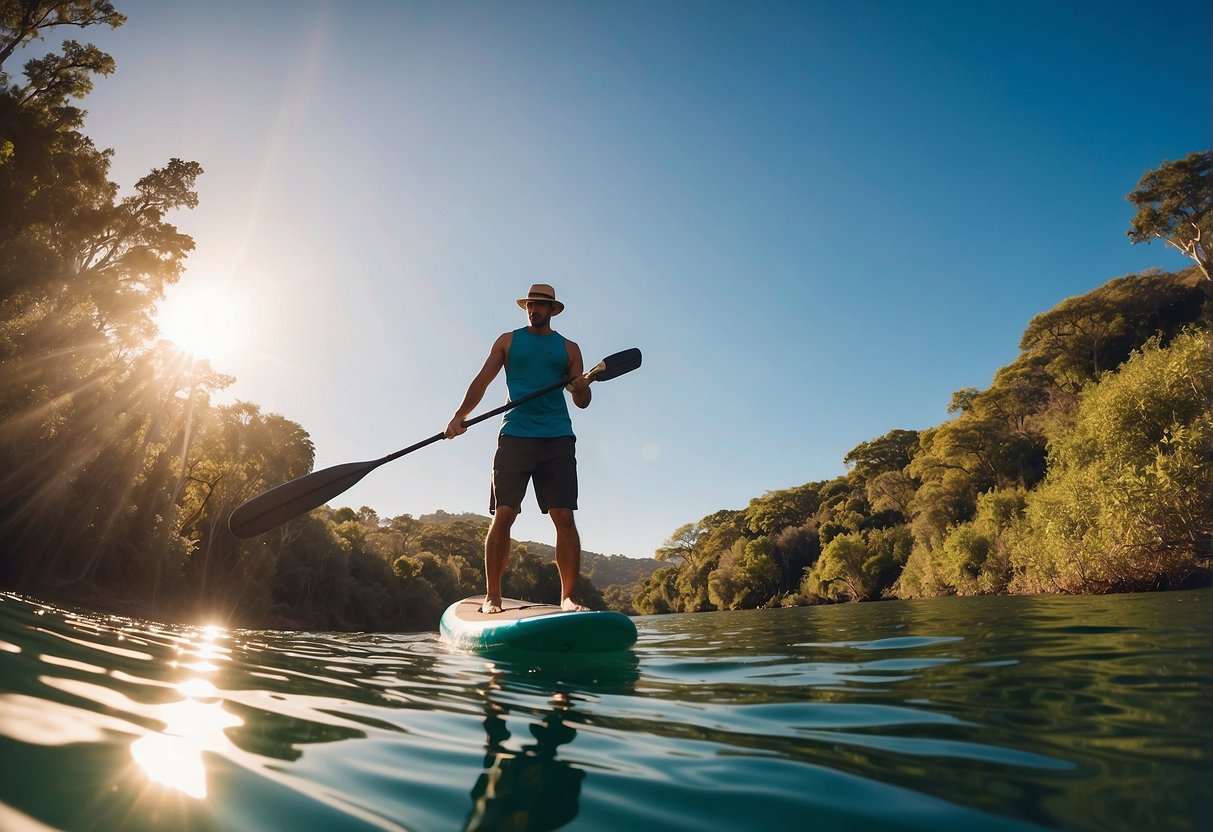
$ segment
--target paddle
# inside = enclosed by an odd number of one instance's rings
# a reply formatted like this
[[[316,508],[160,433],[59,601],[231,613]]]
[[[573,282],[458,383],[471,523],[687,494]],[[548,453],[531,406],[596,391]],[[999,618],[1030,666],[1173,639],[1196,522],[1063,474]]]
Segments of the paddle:
[[[257,495],[234,510],[229,518],[229,530],[238,538],[254,537],[324,504],[350,488],[376,468],[444,438],[446,433],[441,432],[408,447],[375,460],[338,465],[299,477]],[[595,381],[610,380],[638,368],[642,360],[640,349],[632,348],[607,357],[587,373]],[[564,379],[462,423],[464,427],[469,427],[567,385],[571,379]]]

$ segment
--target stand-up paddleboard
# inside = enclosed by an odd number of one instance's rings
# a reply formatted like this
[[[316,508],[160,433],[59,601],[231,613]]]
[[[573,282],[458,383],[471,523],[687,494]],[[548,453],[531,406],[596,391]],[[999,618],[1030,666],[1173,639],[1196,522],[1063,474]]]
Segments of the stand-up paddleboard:
[[[532,603],[513,599],[503,599],[502,613],[486,614],[480,611],[484,598],[482,594],[453,603],[441,616],[440,635],[444,642],[459,649],[481,651],[497,648],[512,648],[531,651],[571,653],[620,651],[631,647],[637,639],[637,629],[629,617],[615,611],[590,611],[568,612],[556,605]]]

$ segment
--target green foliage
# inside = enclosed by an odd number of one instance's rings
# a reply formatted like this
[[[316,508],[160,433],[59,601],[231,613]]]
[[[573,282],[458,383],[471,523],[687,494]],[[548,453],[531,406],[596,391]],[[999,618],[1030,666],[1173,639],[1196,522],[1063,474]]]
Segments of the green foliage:
[[[1031,320],[1021,340],[1021,357],[1015,364],[1024,372],[1044,373],[1059,390],[1075,393],[1106,371],[1115,369],[1152,336],[1161,334],[1165,342],[1200,317],[1200,309],[1208,294],[1208,281],[1199,281],[1193,273],[1169,274],[1155,270],[1115,279],[1083,295],[1067,299]],[[1049,393],[1049,386],[1037,375],[1033,385]]]
[[[794,488],[768,492],[761,497],[751,500],[745,512],[744,525],[748,533],[758,535],[772,535],[785,528],[802,525],[813,515],[820,503],[820,496],[812,483]]]
[[[491,522],[487,517],[475,520],[456,519],[446,523],[436,523],[426,524],[419,533],[416,545],[420,550],[459,556],[469,563],[478,563],[483,556],[485,539]]]
[[[696,544],[703,531],[699,524],[688,523],[676,529],[663,545],[656,550],[655,557],[658,561],[686,562],[693,557]]]
[[[1136,189],[1126,197],[1138,208],[1127,234],[1133,243],[1148,242],[1155,238],[1163,240],[1194,260],[1206,279],[1210,279],[1210,255],[1213,238],[1213,150],[1190,154],[1182,160],[1167,162],[1145,174]]]
[[[12,55],[17,48],[45,35],[48,30],[62,26],[73,26],[81,28],[97,25],[106,25],[114,29],[126,23],[126,17],[115,11],[113,4],[104,0],[1,0],[0,5],[0,67]],[[0,75],[0,82],[7,83],[7,79]]]
[[[910,516],[910,504],[919,485],[914,478],[903,471],[886,471],[868,480],[865,485],[865,495],[873,511],[895,511],[904,518]]]
[[[709,596],[709,579],[724,554],[732,549],[734,545],[747,539],[746,512],[722,510],[705,517],[697,523],[681,525],[657,552],[657,558],[676,564],[653,573],[639,586],[633,601],[634,608],[642,614],[703,611],[715,608]]]
[[[722,555],[716,568],[710,574],[708,580],[708,596],[717,609],[730,610],[755,608],[768,603],[778,588],[780,571],[774,557],[774,547],[768,538],[763,537],[750,541],[739,540],[726,552]]]
[[[633,598],[632,604],[637,613],[642,615],[663,614],[682,611],[681,595],[677,585],[679,569],[675,567],[665,567],[657,570],[643,583]]]
[[[918,446],[918,431],[895,429],[874,440],[862,443],[851,450],[844,458],[844,463],[851,467],[854,474],[862,480],[866,481],[883,474],[903,471],[909,464]]]
[[[503,583],[503,591],[507,597],[525,598],[548,603],[560,603],[560,582],[558,570],[554,562],[544,562],[537,556],[532,554],[522,545],[514,547]]]
[[[621,585],[607,585],[603,591],[604,608],[621,612],[627,615],[635,615],[639,614],[634,605],[634,599],[636,592],[636,586],[632,585],[627,586]]]
[[[1013,588],[1021,591],[1108,592],[1181,584],[1207,568],[1207,542],[1213,534],[1213,365],[1208,332],[1194,331],[1177,337],[1167,348],[1152,340],[1117,372],[1083,390],[1074,426],[1055,437],[1050,447],[1048,478],[1028,497],[1026,515],[1011,553],[1017,572]]]
[[[174,597],[181,592],[181,572],[193,561],[211,557],[215,541],[191,530],[215,503],[209,494],[202,501],[191,473],[198,460],[194,440],[209,426],[208,394],[231,382],[205,364],[147,346],[155,302],[179,276],[182,260],[194,244],[165,220],[168,212],[195,205],[194,182],[202,170],[194,163],[175,161],[139,181],[133,196],[118,201],[117,186],[108,180],[110,151],[99,151],[80,131],[83,113],[68,102],[89,92],[94,76],[112,71],[113,60],[92,46],[69,41],[26,65],[27,84],[14,86],[7,75],[0,77],[0,144],[6,149],[0,164],[0,471],[0,579],[10,585],[41,586],[47,583],[123,583],[155,597]],[[56,26],[119,25],[123,20],[107,3],[24,2],[0,4],[0,64],[18,47]],[[249,553],[232,559],[233,570],[258,575],[265,567]]]
[[[962,523],[950,529],[935,559],[934,577],[949,591],[962,595],[1003,592],[1012,576],[1006,533],[1023,514],[1027,493],[1023,488],[989,491],[978,497],[976,514],[972,521]]]
[[[911,542],[908,532],[903,525],[885,530],[877,530],[869,533],[851,532],[838,536],[825,546],[817,563],[806,575],[801,588],[802,594],[807,597],[836,601],[859,601],[878,597],[893,581],[908,555]]]
[[[915,540],[922,546],[929,550],[941,545],[949,527],[969,519],[975,510],[976,488],[972,477],[964,469],[947,467],[942,464],[929,470],[923,469],[924,481],[922,487],[916,491],[910,503],[911,526]],[[931,458],[925,453],[922,458]]]

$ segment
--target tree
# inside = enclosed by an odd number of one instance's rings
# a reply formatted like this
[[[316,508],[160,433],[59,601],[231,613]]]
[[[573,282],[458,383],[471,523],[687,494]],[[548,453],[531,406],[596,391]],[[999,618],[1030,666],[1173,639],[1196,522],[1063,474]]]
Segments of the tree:
[[[41,36],[46,30],[60,26],[73,26],[81,28],[96,25],[105,25],[116,28],[126,23],[126,17],[115,11],[112,3],[94,0],[0,0],[0,67],[13,54],[16,49]]]
[[[688,523],[679,527],[655,552],[655,559],[659,561],[670,561],[676,565],[690,561],[695,551],[695,545],[704,532],[700,524]]]
[[[680,611],[679,591],[676,585],[679,571],[676,567],[671,566],[659,569],[643,582],[633,599],[633,607],[640,615],[664,614]]]
[[[366,546],[368,551],[383,559],[386,563],[391,564],[400,556],[415,553],[415,543],[423,524],[409,514],[403,514],[380,524],[367,535]]]
[[[975,509],[976,490],[972,477],[958,468],[941,466],[924,473],[923,484],[914,494],[910,501],[911,526],[916,544],[930,549],[941,544],[949,526],[970,519]]]
[[[1208,284],[1192,276],[1149,270],[1112,280],[1086,294],[1064,300],[1051,309],[1032,318],[1020,341],[1021,356],[1017,364],[1037,363],[1064,391],[1076,392],[1103,372],[1115,369],[1156,333],[1168,340],[1190,323],[1198,320]]]
[[[842,600],[859,601],[869,597],[874,588],[874,555],[860,533],[847,533],[834,538],[824,548],[816,566],[811,572],[807,581],[813,592],[831,600]]]
[[[604,608],[630,615],[638,614],[633,604],[634,592],[631,588],[618,585],[610,585],[603,592]]]
[[[510,559],[509,568],[505,574],[503,582],[503,589],[506,596],[538,601],[546,603],[559,604],[561,587],[558,569],[554,562],[541,560],[538,556],[533,554],[522,544],[515,544]],[[582,596],[581,590],[585,588],[583,579],[579,584],[579,601]]]
[[[865,481],[884,473],[902,471],[907,467],[917,447],[919,431],[895,429],[879,437],[867,442],[861,443],[845,455],[844,461],[860,479]]]
[[[1055,401],[1052,395],[1053,379],[1034,361],[1017,362],[997,370],[991,387],[977,395],[971,404],[974,409],[998,419],[1014,435],[1034,440],[1042,437],[1038,416]]]
[[[820,537],[814,521],[810,521],[803,526],[786,528],[771,539],[774,556],[781,569],[780,591],[785,592],[793,591],[798,588],[806,569],[812,566],[820,555],[821,549]]]
[[[0,484],[0,577],[10,584],[96,583],[156,597],[179,586],[183,568],[197,555],[198,539],[181,533],[185,524],[198,519],[197,505],[190,505],[189,454],[209,415],[209,393],[232,382],[202,362],[191,362],[154,343],[153,310],[166,285],[176,281],[193,241],[166,221],[168,212],[196,205],[194,183],[201,167],[177,160],[139,180],[134,195],[122,200],[108,176],[111,152],[97,149],[80,131],[84,112],[69,103],[90,92],[94,77],[112,72],[114,60],[95,47],[70,41],[25,65],[26,84],[15,87],[0,73],[0,470],[7,472]],[[108,3],[0,1],[0,65],[19,47],[54,26],[119,25],[124,19]]]
[[[26,85],[13,87],[12,92],[19,108],[24,108],[36,102],[48,111],[61,113],[70,98],[82,98],[93,89],[93,75],[110,75],[116,67],[113,58],[92,45],[83,45],[69,39],[62,44],[63,54],[52,53],[42,58],[29,61],[26,65],[24,72],[28,80]]]
[[[189,602],[211,614],[227,617],[263,612],[270,598],[276,560],[303,536],[328,540],[325,558],[332,548],[347,552],[353,547],[327,527],[314,530],[315,519],[305,516],[253,541],[240,541],[231,534],[226,523],[233,509],[262,490],[310,472],[314,459],[314,445],[303,427],[277,414],[264,414],[256,405],[240,402],[196,414],[182,469],[183,486],[178,500],[184,511],[180,534],[191,543],[192,553],[182,572],[188,583]]]
[[[458,557],[474,568],[481,568],[483,562],[484,542],[491,522],[486,518],[473,520],[467,519],[456,519],[449,522],[428,524],[422,530],[415,545],[422,551],[429,551],[437,555]]]
[[[723,554],[739,540],[746,538],[746,512],[725,509],[708,515],[697,522],[681,525],[655,554],[658,560],[672,562],[672,566],[657,570],[641,583],[634,600],[634,608],[643,614],[707,610],[712,608],[708,590],[708,579]]]
[[[1149,242],[1155,238],[1161,239],[1195,261],[1206,280],[1210,280],[1210,255],[1213,250],[1213,150],[1191,153],[1182,160],[1167,162],[1145,174],[1137,186],[1126,198],[1138,208],[1127,235],[1133,243]]]
[[[710,600],[718,609],[729,610],[756,608],[770,602],[777,588],[780,577],[779,567],[774,558],[774,548],[769,539],[763,537],[751,541],[739,540],[722,556],[716,569],[711,572],[708,581],[708,591]]]
[[[865,486],[865,495],[873,511],[893,510],[908,519],[910,503],[918,487],[913,478],[902,471],[887,471],[870,479]]]
[[[994,490],[978,496],[976,514],[973,520],[958,525],[949,530],[942,546],[933,553],[934,575],[954,593],[964,595],[1004,591],[1011,576],[1007,531],[1023,516],[1027,491],[1021,488],[1004,490]]]
[[[786,528],[800,526],[810,518],[821,503],[815,483],[810,483],[798,487],[768,492],[761,497],[752,499],[744,512],[747,531],[754,535],[767,536],[776,534]]]

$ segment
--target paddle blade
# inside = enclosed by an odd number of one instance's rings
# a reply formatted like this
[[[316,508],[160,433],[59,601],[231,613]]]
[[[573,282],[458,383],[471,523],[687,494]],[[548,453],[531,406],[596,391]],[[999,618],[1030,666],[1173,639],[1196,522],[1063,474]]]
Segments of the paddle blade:
[[[632,348],[606,357],[601,363],[591,370],[595,381],[604,381],[612,379],[636,369],[640,367],[642,362],[641,351],[637,348]]]
[[[266,491],[244,503],[231,513],[228,524],[233,536],[244,539],[254,537],[324,504],[350,488],[380,464],[382,460],[343,464],[307,474]]]

